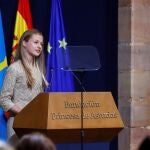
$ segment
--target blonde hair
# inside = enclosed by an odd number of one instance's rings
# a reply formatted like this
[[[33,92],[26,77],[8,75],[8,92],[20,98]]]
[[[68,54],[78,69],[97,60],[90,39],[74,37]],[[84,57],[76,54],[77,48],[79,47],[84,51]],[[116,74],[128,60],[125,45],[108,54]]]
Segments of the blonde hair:
[[[24,52],[23,41],[29,41],[29,39],[33,36],[31,35],[37,34],[42,36],[43,37],[42,33],[40,32],[36,29],[32,29],[25,31],[21,37],[20,39],[16,53],[16,56],[14,61],[20,60],[22,64],[25,71],[25,72],[27,79],[27,86],[30,88],[32,88],[35,82],[30,69],[27,64],[28,62],[28,61],[24,56],[25,53]],[[42,81],[43,87],[48,85],[48,83],[46,79],[45,78],[45,65],[44,52],[42,51],[40,55],[37,58],[36,56],[34,61],[35,65],[39,70],[42,76]]]

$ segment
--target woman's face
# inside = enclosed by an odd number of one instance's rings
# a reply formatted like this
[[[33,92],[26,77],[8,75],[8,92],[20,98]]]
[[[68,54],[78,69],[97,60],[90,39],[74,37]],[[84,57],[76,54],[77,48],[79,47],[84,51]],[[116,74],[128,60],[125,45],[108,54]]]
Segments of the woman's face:
[[[28,41],[23,41],[23,45],[25,49],[25,53],[27,54],[27,57],[38,57],[41,53],[43,49],[43,36],[39,34],[33,34]]]

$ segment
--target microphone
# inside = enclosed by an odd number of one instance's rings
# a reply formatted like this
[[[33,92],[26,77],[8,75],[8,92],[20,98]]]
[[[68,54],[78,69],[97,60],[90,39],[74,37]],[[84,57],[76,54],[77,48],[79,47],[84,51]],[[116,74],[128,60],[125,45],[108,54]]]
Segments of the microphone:
[[[53,73],[54,69],[54,68],[51,67],[49,70],[50,70],[51,76],[50,81],[47,88],[44,90],[48,92],[51,91],[52,83],[53,77],[54,71]]]
[[[86,91],[82,83],[75,73],[72,71],[71,72],[72,74],[78,82],[84,92],[86,92]]]
[[[66,66],[61,68],[62,70],[71,72],[71,73],[75,78],[81,87],[84,92],[86,92],[86,91],[81,81],[80,80],[70,67],[69,67]],[[81,74],[83,72],[84,68],[80,68],[77,70],[80,70]],[[78,72],[79,72],[80,71],[78,71]]]

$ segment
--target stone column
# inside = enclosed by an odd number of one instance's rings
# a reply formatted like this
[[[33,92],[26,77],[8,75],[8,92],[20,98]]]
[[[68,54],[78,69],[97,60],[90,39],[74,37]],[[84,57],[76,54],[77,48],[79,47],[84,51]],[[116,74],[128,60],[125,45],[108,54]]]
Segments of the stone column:
[[[118,84],[118,89],[119,99],[118,101],[119,109],[125,124],[125,128],[119,135],[119,150],[138,150],[138,147],[144,138],[148,135],[150,135],[150,18],[150,0],[119,0],[118,11],[118,71],[119,69],[118,75],[119,79]]]

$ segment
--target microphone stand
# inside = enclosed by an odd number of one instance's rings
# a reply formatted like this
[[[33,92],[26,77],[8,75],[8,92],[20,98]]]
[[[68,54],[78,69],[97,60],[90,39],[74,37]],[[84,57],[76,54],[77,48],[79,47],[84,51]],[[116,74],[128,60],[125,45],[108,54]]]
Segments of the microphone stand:
[[[81,150],[84,150],[84,135],[83,122],[83,114],[84,116],[83,107],[83,92],[81,92],[81,128],[80,132],[81,144]]]
[[[84,129],[83,125],[84,117],[83,119],[84,115],[84,113],[83,109],[84,111],[83,102],[83,89],[85,93],[85,88],[83,86],[82,81],[83,83],[83,78],[85,74],[84,68],[82,71],[78,72],[80,76],[80,80],[81,78],[80,83],[80,84],[82,88],[81,93],[81,127],[80,131],[81,145],[81,150],[84,150]]]
[[[87,92],[86,91],[82,83],[83,79],[83,77],[85,73],[84,69],[81,70],[83,71],[75,71],[79,73],[78,74],[80,77],[80,79],[78,78],[76,74],[74,74],[71,70],[72,75],[76,78],[82,89],[81,92],[81,96],[80,100],[81,98],[80,104],[81,102],[81,108],[80,106],[81,110],[80,112],[81,116],[81,125],[80,134],[81,146],[81,150],[84,150],[84,130],[83,125],[84,117],[83,119],[84,113],[83,109],[84,111],[83,103],[83,92]]]

